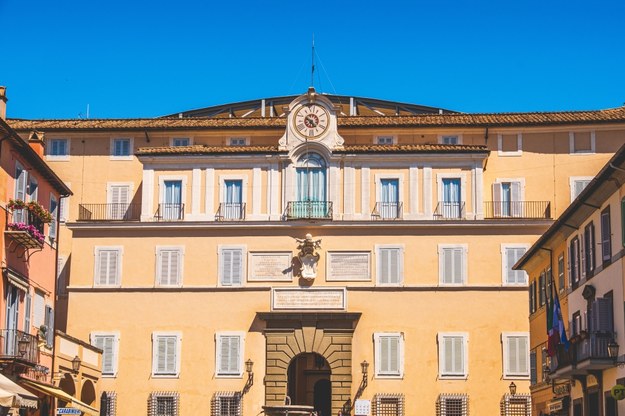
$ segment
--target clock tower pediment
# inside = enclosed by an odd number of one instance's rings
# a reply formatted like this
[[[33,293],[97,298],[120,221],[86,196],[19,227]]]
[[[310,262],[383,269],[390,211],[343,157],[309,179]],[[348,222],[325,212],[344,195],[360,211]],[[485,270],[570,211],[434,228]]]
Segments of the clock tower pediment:
[[[301,144],[313,142],[321,144],[328,148],[330,151],[338,148],[342,148],[344,141],[337,131],[337,108],[326,96],[316,93],[313,87],[310,87],[307,93],[297,97],[289,104],[286,129],[279,141],[279,146],[281,150],[292,150]]]

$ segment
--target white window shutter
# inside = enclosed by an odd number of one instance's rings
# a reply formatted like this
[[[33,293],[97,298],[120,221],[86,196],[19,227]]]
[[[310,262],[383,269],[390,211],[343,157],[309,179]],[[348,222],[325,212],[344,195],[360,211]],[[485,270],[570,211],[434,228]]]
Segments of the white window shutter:
[[[166,359],[165,357],[166,363],[166,371],[168,374],[172,374],[176,373],[176,356],[177,350],[176,352],[177,341],[176,337],[166,337]]]
[[[391,373],[399,373],[399,338],[395,336],[391,337],[388,337],[389,341],[389,364],[388,371]]]
[[[380,373],[386,373],[389,371],[390,363],[389,364],[390,346],[389,337],[380,337],[379,345],[380,351]]]
[[[454,366],[452,371],[457,374],[464,374],[464,364],[463,343],[463,339],[460,337],[453,337],[454,361]]]
[[[33,325],[37,328],[44,324],[45,303],[44,296],[36,291],[35,293],[34,312],[33,321]]]
[[[453,279],[453,283],[463,283],[464,279],[463,272],[463,248],[454,248],[453,251],[453,261],[454,267],[452,279]]]
[[[24,330],[25,332],[30,333],[31,327],[31,312],[32,298],[30,294],[31,293],[27,293],[25,297],[25,313]]]
[[[443,375],[454,376],[465,375],[464,350],[464,341],[462,336],[444,336],[442,339],[443,363],[442,369]]]
[[[239,337],[231,337],[229,349],[229,368],[230,372],[235,373],[239,373],[240,352],[240,348]]]
[[[180,272],[180,259],[181,255],[180,250],[159,250],[158,256],[159,268],[159,285],[175,285],[179,284]]]
[[[379,284],[386,284],[390,283],[389,269],[390,261],[390,254],[388,249],[380,249],[380,269]]]
[[[103,351],[102,358],[102,373],[108,375],[114,374],[114,345],[115,337],[108,335],[96,335],[94,338],[94,345]]]
[[[526,250],[525,248],[506,248],[505,253],[505,258],[506,282],[509,284],[521,284],[526,283],[525,271],[521,270],[513,270],[512,268],[521,257],[525,254]]]
[[[500,217],[502,214],[502,188],[501,183],[493,183],[493,213],[495,217]]]
[[[219,355],[218,372],[221,374],[240,374],[240,336],[224,336],[226,335],[218,337],[219,343],[218,347],[219,349]]]
[[[243,267],[243,250],[239,248],[233,249],[223,249],[221,253],[222,263],[221,284],[225,286],[236,285],[240,285],[242,281]]]

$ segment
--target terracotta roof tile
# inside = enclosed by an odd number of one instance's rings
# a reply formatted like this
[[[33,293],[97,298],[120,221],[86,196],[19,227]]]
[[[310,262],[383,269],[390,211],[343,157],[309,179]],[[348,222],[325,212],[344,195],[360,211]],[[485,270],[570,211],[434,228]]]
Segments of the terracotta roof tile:
[[[150,147],[144,147],[138,148],[135,154],[138,156],[149,155],[194,155],[217,154],[246,154],[269,153],[279,153],[278,147],[274,146],[217,146],[195,145],[189,146],[172,146]]]
[[[422,114],[406,116],[378,116],[366,117],[360,116],[338,117],[338,127],[343,128],[382,127],[468,127],[553,125],[564,124],[591,124],[625,122],[625,106],[612,109],[587,111],[514,113],[494,113],[472,114],[465,113],[443,114]],[[16,130],[131,130],[194,129],[283,129],[286,124],[286,118],[176,118],[126,119],[82,119],[60,120],[27,120],[11,119],[7,122]]]

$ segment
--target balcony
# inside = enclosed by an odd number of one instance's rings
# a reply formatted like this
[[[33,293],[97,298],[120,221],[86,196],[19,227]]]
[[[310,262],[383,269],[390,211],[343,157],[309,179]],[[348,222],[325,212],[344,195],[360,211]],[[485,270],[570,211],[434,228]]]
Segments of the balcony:
[[[440,201],[437,205],[433,215],[434,219],[441,220],[451,220],[464,219],[465,215],[465,202],[448,202]]]
[[[311,219],[332,219],[332,202],[328,201],[292,201],[288,202],[284,217],[288,220]]]
[[[37,337],[18,330],[10,329],[2,329],[0,332],[0,363],[19,365],[28,367],[35,366],[38,362],[38,348]]]
[[[154,217],[155,221],[180,221],[184,220],[184,203],[160,203]]]
[[[217,213],[215,215],[215,221],[234,221],[245,220],[245,203],[220,203]]]
[[[79,210],[78,221],[136,221],[140,220],[141,208],[140,204],[112,203],[107,204],[79,204]]]
[[[563,345],[559,345],[557,354],[551,361],[551,373],[559,377],[569,377],[573,375],[584,374],[594,370],[600,370],[610,368],[614,366],[614,360],[608,356],[608,345],[610,341],[616,338],[616,333],[612,332],[600,331],[590,332],[582,331],[580,335],[572,337],[570,346],[568,351],[565,351]]]
[[[12,211],[6,211],[7,218],[5,234],[13,239],[13,241],[27,249],[41,249],[45,240],[44,231],[44,221],[33,212],[27,209],[16,209]]]
[[[374,209],[371,214],[371,220],[395,220],[403,218],[403,202],[376,202]]]
[[[551,219],[550,201],[484,201],[484,218],[489,219]]]

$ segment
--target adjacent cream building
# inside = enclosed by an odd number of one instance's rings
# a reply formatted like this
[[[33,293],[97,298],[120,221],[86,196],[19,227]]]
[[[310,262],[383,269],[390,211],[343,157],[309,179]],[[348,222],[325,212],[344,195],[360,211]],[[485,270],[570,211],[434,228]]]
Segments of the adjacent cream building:
[[[45,137],[47,161],[74,192],[61,209],[61,292],[57,320],[65,330],[103,349],[100,407],[109,415],[257,415],[267,406],[293,404],[314,406],[323,416],[342,414],[402,415],[529,414],[530,354],[527,276],[511,268],[625,141],[625,108],[582,112],[499,114],[467,114],[407,104],[318,94],[312,89],[305,94],[208,108],[156,119],[90,120],[10,120],[12,127],[25,136],[35,129]]]

